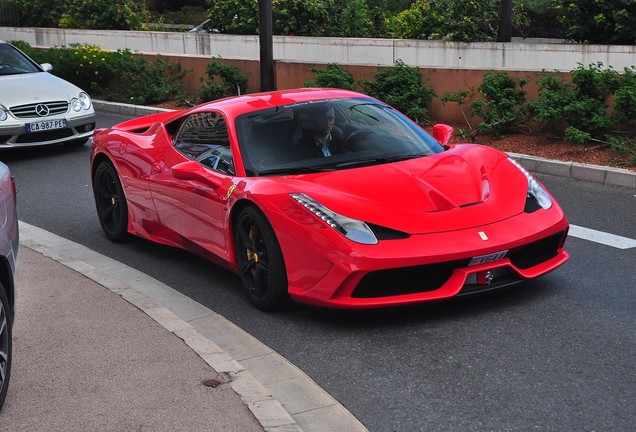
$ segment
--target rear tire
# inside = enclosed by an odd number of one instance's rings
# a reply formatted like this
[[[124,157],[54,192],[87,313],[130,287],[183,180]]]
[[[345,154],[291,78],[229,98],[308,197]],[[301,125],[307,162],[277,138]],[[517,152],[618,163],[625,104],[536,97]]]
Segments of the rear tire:
[[[126,199],[122,186],[117,173],[113,165],[108,161],[101,161],[96,169],[93,180],[94,195],[98,217],[102,228],[105,234],[111,241],[118,242],[123,242],[129,238],[128,229],[128,211]]]
[[[3,406],[7,393],[10,378],[12,358],[12,333],[13,321],[12,314],[5,289],[2,283],[0,283],[0,408]]]
[[[292,304],[288,293],[288,286],[286,270],[283,256],[274,231],[264,215],[258,210],[252,207],[246,207],[238,216],[234,232],[237,264],[241,281],[248,298],[254,306],[260,309],[270,311],[280,309]]]

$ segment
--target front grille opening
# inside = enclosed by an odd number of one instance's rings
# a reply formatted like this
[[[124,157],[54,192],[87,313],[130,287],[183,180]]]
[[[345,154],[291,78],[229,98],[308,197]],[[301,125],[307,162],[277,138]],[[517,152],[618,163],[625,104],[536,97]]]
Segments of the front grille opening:
[[[525,269],[535,266],[557,256],[559,247],[566,232],[561,232],[554,235],[516,249],[510,252],[509,257],[511,262],[518,268]]]
[[[352,298],[369,298],[386,297],[433,291],[442,287],[449,279],[452,275],[455,268],[464,267],[468,264],[467,260],[458,261],[420,266],[400,268],[373,272],[364,276],[352,294]]]
[[[62,129],[30,133],[21,135],[16,139],[16,143],[20,144],[42,142],[64,138],[73,136],[74,134],[72,130],[67,128],[68,129]]]

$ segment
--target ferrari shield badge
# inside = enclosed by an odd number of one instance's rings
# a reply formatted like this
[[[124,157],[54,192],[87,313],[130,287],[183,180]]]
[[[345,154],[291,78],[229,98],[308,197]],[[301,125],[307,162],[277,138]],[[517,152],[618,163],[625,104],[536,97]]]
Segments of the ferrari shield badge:
[[[234,190],[235,190],[236,186],[237,185],[233,184],[228,188],[228,190],[226,194],[226,199],[229,199]]]

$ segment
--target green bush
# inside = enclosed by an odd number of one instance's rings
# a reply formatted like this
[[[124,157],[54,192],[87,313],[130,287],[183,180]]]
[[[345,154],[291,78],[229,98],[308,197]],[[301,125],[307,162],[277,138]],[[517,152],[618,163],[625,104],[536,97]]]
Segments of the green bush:
[[[538,81],[539,97],[537,101],[530,104],[534,116],[539,120],[547,123],[554,122],[566,122],[565,138],[576,143],[585,144],[592,140],[608,140],[617,151],[629,154],[629,147],[634,148],[634,142],[625,137],[617,137],[616,128],[622,126],[626,133],[633,133],[633,128],[636,124],[636,69],[627,67],[622,75],[611,68],[604,68],[602,64],[598,63],[585,67],[580,65],[572,73],[572,82],[569,83],[558,77],[556,72],[543,73]],[[614,100],[613,111],[609,107],[610,100]]]
[[[528,120],[529,114],[526,93],[523,87],[529,82],[527,78],[516,80],[503,71],[492,71],[485,74],[482,82],[477,89],[483,97],[470,102],[471,115],[483,117],[484,121],[479,124],[479,131],[484,132],[490,132],[497,136],[511,131],[513,127],[524,124]]]
[[[520,22],[516,29],[518,34],[524,37],[533,38],[548,38],[565,39],[566,35],[566,28],[559,20],[559,13],[555,0],[517,0],[513,2],[513,6],[517,11]]]
[[[356,82],[352,75],[348,72],[341,70],[337,64],[331,62],[324,70],[317,67],[311,68],[311,71],[315,76],[314,80],[308,80],[305,82],[305,86],[310,87],[342,88],[343,89],[354,90],[356,86]]]
[[[396,60],[393,67],[383,68],[379,68],[374,75],[375,81],[361,80],[361,85],[366,93],[376,98],[384,101],[416,121],[422,123],[428,122],[428,111],[427,107],[430,103],[435,92],[423,81],[419,68],[406,65],[402,60]]]
[[[272,9],[273,33],[279,35],[350,37],[368,37],[371,33],[371,26],[372,20],[369,14],[369,9],[364,0],[352,0],[348,1],[334,0],[272,0]],[[209,11],[210,18],[218,27],[221,32],[233,34],[257,34],[259,27],[259,9],[257,0],[214,0]]]
[[[566,82],[555,72],[543,72],[537,81],[538,93],[538,100],[529,103],[529,108],[534,117],[543,123],[542,128],[547,125],[555,126],[555,124],[565,119],[566,115],[566,109],[575,99],[576,95],[574,87],[571,83]]]
[[[567,29],[567,37],[577,42],[601,44],[615,44],[632,45],[636,44],[636,16],[634,0],[556,0],[560,20]]]
[[[207,65],[206,74],[199,79],[202,85],[196,95],[196,101],[200,103],[214,100],[235,95],[247,93],[247,76],[241,72],[238,67],[231,65],[226,65],[214,59]]]
[[[492,41],[497,39],[499,27],[499,12],[501,0],[493,0],[470,1],[462,0],[415,0],[410,6],[393,15],[389,16],[386,20],[387,35],[396,38],[448,40],[465,42],[484,41]],[[513,25],[516,29],[527,23],[527,18],[522,7],[514,7],[513,12]]]
[[[159,56],[152,61],[138,54],[126,50],[115,53],[120,56],[120,61],[112,63],[105,69],[109,79],[108,86],[101,88],[93,86],[92,91],[108,100],[136,104],[154,104],[176,98],[183,98],[185,92],[182,79],[186,73],[178,63],[171,63]]]
[[[631,68],[624,68],[624,74],[618,85],[614,94],[615,98],[615,113],[618,123],[623,123],[629,126],[636,126],[636,67],[632,66]]]
[[[636,165],[636,142],[634,139],[630,139],[624,136],[614,135],[608,137],[608,141],[612,149],[621,155],[627,156],[628,160],[624,163],[627,165]]]
[[[66,5],[59,22],[59,27],[66,28],[91,29],[134,30],[141,30],[144,22],[148,22],[149,12],[144,8],[144,3],[137,0],[93,0],[89,1],[83,0],[65,0]]]

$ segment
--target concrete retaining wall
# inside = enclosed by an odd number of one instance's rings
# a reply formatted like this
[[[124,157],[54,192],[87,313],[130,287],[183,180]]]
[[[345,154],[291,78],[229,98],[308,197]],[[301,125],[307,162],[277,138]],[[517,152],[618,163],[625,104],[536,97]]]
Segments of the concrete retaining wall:
[[[521,41],[507,43],[468,43],[391,39],[335,38],[322,38],[287,36],[274,36],[273,51],[275,61],[276,89],[302,87],[308,78],[313,78],[312,67],[335,63],[358,79],[363,77],[371,79],[378,66],[390,66],[399,59],[412,66],[418,66],[430,86],[441,96],[445,92],[478,87],[487,70],[504,70],[516,78],[529,77],[532,81],[526,88],[529,99],[536,99],[535,79],[541,70],[562,71],[565,77],[580,64],[587,65],[600,62],[619,71],[636,64],[636,51],[634,46],[562,44],[543,41],[534,44]],[[193,71],[185,77],[186,89],[192,93],[200,86],[199,79],[212,57],[219,58],[224,62],[235,65],[248,76],[248,88],[251,93],[260,89],[259,55],[260,51],[258,36],[248,36],[221,34],[200,34],[165,32],[118,31],[40,28],[0,27],[0,39],[25,41],[36,47],[68,46],[74,43],[88,43],[108,50],[127,49],[151,55],[159,54],[171,61],[179,62],[185,69]],[[444,107],[436,98],[430,108],[431,116],[439,121],[462,122],[464,117],[459,107],[454,102]]]

